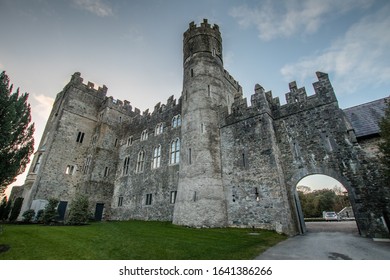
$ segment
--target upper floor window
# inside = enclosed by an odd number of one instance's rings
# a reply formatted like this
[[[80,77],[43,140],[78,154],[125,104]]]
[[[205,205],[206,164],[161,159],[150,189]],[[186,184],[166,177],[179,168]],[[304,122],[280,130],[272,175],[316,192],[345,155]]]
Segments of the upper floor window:
[[[130,157],[128,156],[126,157],[125,158],[123,164],[122,175],[127,175],[129,173]]]
[[[76,170],[74,165],[67,165],[65,172],[65,174],[69,175],[73,175],[75,171]]]
[[[171,142],[170,153],[170,164],[175,164],[179,163],[180,149],[180,139],[178,138]]]
[[[108,177],[110,172],[110,168],[106,166],[104,170],[104,175],[102,176],[107,177]]]
[[[145,154],[145,152],[144,151],[140,151],[138,154],[136,169],[136,173],[140,173],[143,172],[144,168]]]
[[[131,135],[127,140],[127,146],[131,146],[133,142],[133,138]]]
[[[163,123],[160,123],[156,125],[155,130],[155,135],[158,135],[163,133]]]
[[[172,128],[178,127],[181,126],[181,118],[180,114],[175,116],[174,116],[172,120]]]
[[[148,132],[149,131],[146,130],[142,131],[141,136],[141,141],[147,140],[148,138]]]
[[[85,163],[83,167],[83,173],[86,174],[88,172],[90,164],[91,164],[92,157],[90,154],[86,159]]]
[[[81,143],[83,142],[84,137],[85,133],[83,132],[78,132],[77,139],[76,137],[76,142]]]
[[[158,145],[160,146],[154,148],[153,153],[152,168],[155,169],[160,167],[161,159],[161,145]]]

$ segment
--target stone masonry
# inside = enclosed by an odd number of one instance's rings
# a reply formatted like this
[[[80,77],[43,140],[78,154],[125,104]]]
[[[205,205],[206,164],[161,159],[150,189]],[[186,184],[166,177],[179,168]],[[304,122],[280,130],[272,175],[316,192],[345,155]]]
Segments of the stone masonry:
[[[175,224],[194,227],[252,227],[272,230],[290,235],[305,233],[305,226],[296,189],[297,184],[303,177],[314,174],[326,174],[340,181],[347,190],[361,236],[380,237],[389,235],[386,221],[390,212],[389,193],[383,187],[378,158],[360,145],[353,126],[344,111],[339,108],[336,96],[327,74],[317,72],[318,81],[313,84],[315,94],[308,97],[304,88],[299,88],[295,81],[289,84],[290,91],[286,95],[287,104],[283,105],[260,85],[256,85],[249,106],[239,83],[223,68],[222,39],[219,27],[204,21],[198,26],[191,22],[183,37],[183,92],[177,101],[172,95],[164,104],[158,103],[151,112],[133,108],[129,101],[121,101],[107,96],[107,86],[96,89],[93,83],[84,84],[79,72],[74,73],[70,81],[57,96],[40,144],[36,152],[24,186],[17,193],[25,199],[22,210],[42,208],[50,197],[59,199],[60,218],[65,220],[77,195],[86,195],[90,202],[92,216],[97,220],[127,220],[131,219],[171,221]]]

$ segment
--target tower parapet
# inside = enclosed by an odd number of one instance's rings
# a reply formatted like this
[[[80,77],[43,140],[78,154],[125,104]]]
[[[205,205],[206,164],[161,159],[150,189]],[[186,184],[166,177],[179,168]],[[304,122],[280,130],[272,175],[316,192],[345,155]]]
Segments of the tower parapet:
[[[204,19],[200,26],[198,26],[192,21],[189,25],[189,29],[184,33],[183,46],[184,62],[189,58],[197,53],[206,52],[210,53],[214,56],[218,58],[220,63],[223,64],[222,53],[222,39],[220,31],[219,26],[215,24],[212,26],[209,24],[207,19]]]

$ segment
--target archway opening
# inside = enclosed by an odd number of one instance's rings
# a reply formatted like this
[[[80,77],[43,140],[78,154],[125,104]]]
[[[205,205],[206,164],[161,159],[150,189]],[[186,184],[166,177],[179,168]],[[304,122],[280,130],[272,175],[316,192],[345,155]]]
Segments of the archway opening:
[[[296,185],[296,200],[300,225],[302,232],[309,231],[315,232],[326,231],[337,231],[349,233],[354,233],[358,231],[354,217],[354,213],[350,203],[347,190],[342,183],[332,177],[322,174],[314,174],[302,178]]]

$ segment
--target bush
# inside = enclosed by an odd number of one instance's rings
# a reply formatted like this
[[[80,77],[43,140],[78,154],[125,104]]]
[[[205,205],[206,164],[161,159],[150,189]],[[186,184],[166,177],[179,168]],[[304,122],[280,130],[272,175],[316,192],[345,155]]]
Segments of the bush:
[[[57,208],[59,201],[59,200],[52,198],[48,200],[50,201],[49,202],[46,206],[43,215],[43,220],[44,224],[48,225],[54,223],[55,223],[59,216],[57,209]]]
[[[43,223],[44,209],[40,209],[40,211],[39,209],[35,218],[35,222],[39,223]]]
[[[87,197],[83,196],[79,196],[72,202],[68,221],[68,224],[77,225],[85,224],[88,222],[89,214],[89,202]]]
[[[23,201],[24,199],[21,197],[17,197],[19,198],[16,198],[14,203],[9,217],[9,221],[12,222],[16,221],[20,213],[22,207]]]
[[[26,211],[22,214],[23,220],[23,222],[30,223],[35,215],[35,211],[32,209],[30,209]]]

